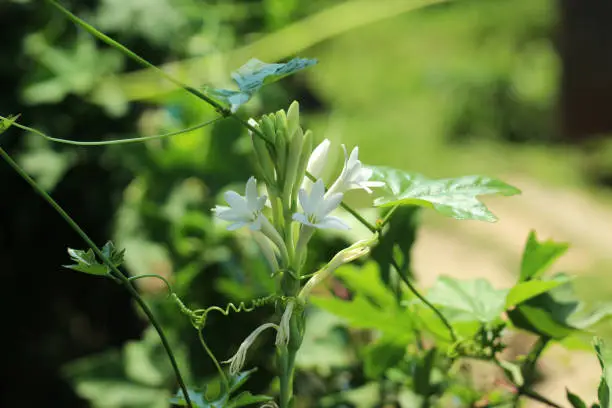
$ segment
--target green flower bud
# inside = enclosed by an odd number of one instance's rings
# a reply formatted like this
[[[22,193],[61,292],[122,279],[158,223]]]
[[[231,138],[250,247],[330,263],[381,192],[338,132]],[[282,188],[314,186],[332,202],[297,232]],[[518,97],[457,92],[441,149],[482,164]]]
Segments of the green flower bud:
[[[284,177],[283,196],[287,203],[291,202],[291,196],[295,182],[296,175],[300,161],[304,135],[302,130],[299,126],[290,142]]]
[[[290,141],[290,136],[288,132],[288,123],[286,113],[282,110],[278,110],[276,114],[275,126],[277,138],[281,138],[281,137],[285,139],[287,146]]]
[[[299,104],[296,100],[290,106],[287,112],[287,119],[288,133],[289,139],[292,139],[296,132],[300,127]]]
[[[303,140],[301,152],[293,185],[292,196],[295,199],[297,199],[299,190],[303,182],[305,175],[307,166],[311,152],[313,148],[314,137],[312,131],[307,130],[303,137]]]
[[[257,163],[263,177],[268,185],[275,185],[276,180],[275,177],[275,167],[266,142],[262,139],[252,134],[252,142],[257,160]]]
[[[274,120],[272,115],[263,115],[260,122],[260,128],[262,132],[267,139],[273,143],[275,143],[276,138],[276,134],[275,129]]]

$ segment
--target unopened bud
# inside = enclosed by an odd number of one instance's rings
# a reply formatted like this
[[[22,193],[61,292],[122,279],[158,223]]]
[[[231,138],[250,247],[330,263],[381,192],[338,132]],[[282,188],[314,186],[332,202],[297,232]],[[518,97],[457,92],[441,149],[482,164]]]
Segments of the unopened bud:
[[[299,103],[297,101],[293,101],[287,111],[287,118],[288,134],[290,140],[294,137],[295,133],[300,127]]]

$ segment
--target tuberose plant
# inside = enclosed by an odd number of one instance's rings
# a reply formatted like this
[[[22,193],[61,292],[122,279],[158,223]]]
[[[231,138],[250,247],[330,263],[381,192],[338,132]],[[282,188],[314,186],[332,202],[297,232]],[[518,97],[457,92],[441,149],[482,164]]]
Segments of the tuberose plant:
[[[538,240],[534,232],[528,238],[516,284],[509,289],[494,289],[487,280],[462,281],[442,276],[426,295],[419,290],[404,264],[394,255],[402,231],[394,227],[394,220],[404,207],[422,207],[459,220],[497,221],[495,216],[477,197],[485,194],[518,195],[519,189],[496,179],[478,176],[432,180],[420,175],[386,167],[364,165],[359,158],[359,148],[342,146],[344,159],[341,171],[327,184],[322,177],[325,169],[333,165],[328,158],[332,144],[326,139],[317,144],[311,131],[302,129],[298,102],[293,102],[287,109],[246,120],[235,113],[264,85],[317,63],[313,60],[296,58],[284,64],[267,64],[254,59],[232,74],[239,90],[190,87],[163,72],[69,12],[54,0],[47,1],[85,30],[145,66],[159,71],[164,77],[211,106],[219,113],[218,118],[182,131],[133,139],[87,143],[53,138],[17,122],[18,117],[2,117],[2,132],[12,126],[27,130],[54,142],[81,145],[102,145],[140,142],[185,133],[223,119],[236,120],[248,130],[259,173],[245,181],[244,191],[225,191],[225,202],[210,210],[231,230],[246,228],[268,262],[270,276],[275,282],[276,291],[250,302],[194,309],[180,299],[166,279],[154,273],[130,277],[120,270],[124,253],[110,242],[99,248],[77,224],[1,147],[0,155],[65,219],[87,244],[87,250],[67,249],[73,263],[66,267],[84,273],[107,277],[124,286],[138,303],[158,333],[175,372],[179,389],[171,403],[191,407],[237,407],[255,404],[285,408],[298,406],[294,391],[297,356],[308,328],[308,309],[310,302],[348,320],[355,327],[373,329],[382,334],[367,351],[366,369],[374,379],[386,378],[398,389],[407,388],[418,396],[420,406],[517,406],[523,396],[553,407],[560,406],[533,390],[537,360],[550,343],[584,331],[607,314],[602,312],[596,317],[580,315],[583,307],[571,292],[571,279],[564,275],[543,277],[547,267],[567,249],[567,244]],[[163,328],[134,286],[134,280],[152,277],[163,279],[179,312],[190,320],[203,347],[218,369],[219,387],[186,384]],[[233,356],[220,363],[206,343],[204,334],[209,313],[229,314],[250,311],[264,305],[274,305],[277,313],[246,337]],[[259,335],[269,330],[275,333],[277,396],[255,395],[240,389],[255,370],[246,370],[249,352]],[[322,266],[314,269],[307,261],[314,235],[324,229],[349,230],[348,217],[352,217],[368,229],[370,234],[339,251]],[[506,374],[509,391],[497,390],[484,395],[469,387],[461,377],[460,362],[471,359],[484,360],[500,368]],[[507,361],[500,356],[505,347],[503,333],[511,328],[525,330],[539,336],[531,352],[519,362]],[[344,266],[357,259],[364,260],[382,244],[388,249],[389,264],[398,280],[393,289],[381,281],[371,262],[360,268]],[[599,338],[594,343],[603,371],[596,406],[610,407],[610,351]],[[336,273],[341,276],[356,295],[350,300],[316,296],[314,289]],[[380,210],[375,223],[342,202],[349,190],[363,190],[372,198],[372,206]],[[579,397],[567,391],[567,398],[573,407],[587,407]]]

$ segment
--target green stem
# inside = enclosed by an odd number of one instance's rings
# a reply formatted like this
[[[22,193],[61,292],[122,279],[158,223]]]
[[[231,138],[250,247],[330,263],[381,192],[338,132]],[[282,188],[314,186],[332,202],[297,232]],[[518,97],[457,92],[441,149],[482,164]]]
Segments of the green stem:
[[[453,341],[456,342],[458,339],[453,327],[450,323],[444,316],[439,309],[438,309],[421,294],[414,286],[410,281],[401,271],[401,269],[397,262],[394,258],[391,258],[391,263],[398,273],[403,282],[407,285],[410,291],[427,306],[433,311],[445,326],[446,326]]]
[[[191,401],[187,392],[187,388],[181,374],[172,349],[161,326],[153,314],[151,310],[129,280],[102,252],[99,248],[71,217],[67,214],[59,204],[30,177],[8,154],[5,150],[0,147],[0,156],[46,201],[51,205],[54,209],[87,244],[94,252],[111,270],[115,278],[119,279],[124,286],[140,307],[156,330],[170,361],[180,387],[184,394],[188,407],[192,407]]]
[[[399,205],[395,205],[389,210],[381,222],[379,226],[379,229],[382,229],[390,220],[395,211],[399,208]]]
[[[100,141],[93,141],[87,142],[64,139],[51,137],[36,129],[14,122],[13,121],[12,126],[34,133],[50,141],[59,143],[82,146],[92,146],[113,145],[135,143],[164,138],[187,133],[204,127],[223,119],[223,117],[217,117],[207,121],[181,130],[164,134],[147,136],[134,138]],[[0,120],[7,120],[9,119],[0,115]]]
[[[540,400],[537,398],[544,398],[544,397],[531,390],[533,383],[536,366],[537,362],[551,339],[545,336],[543,336],[538,338],[537,342],[534,345],[521,367],[524,381],[523,385],[517,388],[517,392],[514,397],[513,402],[513,407],[519,407],[520,396],[527,396],[533,399]],[[552,402],[553,405],[549,404],[551,406],[557,406]],[[540,401],[543,402],[548,404],[548,402]]]
[[[226,392],[228,392],[230,387],[228,379],[225,373],[216,358],[207,344],[204,338],[202,333],[203,329],[198,327],[198,336],[201,344],[210,358],[213,362],[222,380]]]

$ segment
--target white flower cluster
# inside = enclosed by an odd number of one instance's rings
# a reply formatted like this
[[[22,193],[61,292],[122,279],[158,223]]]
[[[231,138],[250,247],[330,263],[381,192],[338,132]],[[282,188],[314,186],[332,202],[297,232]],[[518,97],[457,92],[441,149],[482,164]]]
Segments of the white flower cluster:
[[[358,147],[354,148],[349,157],[346,147],[342,145],[345,155],[344,166],[339,176],[326,193],[323,181],[320,177],[327,163],[330,141],[326,139],[314,149],[308,161],[307,171],[318,180],[313,184],[306,177],[298,194],[302,212],[296,212],[291,219],[307,226],[322,229],[328,228],[345,230],[350,228],[340,218],[330,215],[340,204],[346,191],[354,189],[362,189],[372,194],[371,187],[378,187],[383,186],[384,182],[374,181],[369,181],[372,175],[372,170],[363,167],[361,162],[358,158]],[[228,206],[216,206],[213,210],[219,218],[231,222],[227,229],[232,230],[247,226],[254,232],[271,225],[263,213],[268,196],[258,194],[256,178],[252,177],[247,182],[244,197],[234,191],[227,191],[224,196]]]

